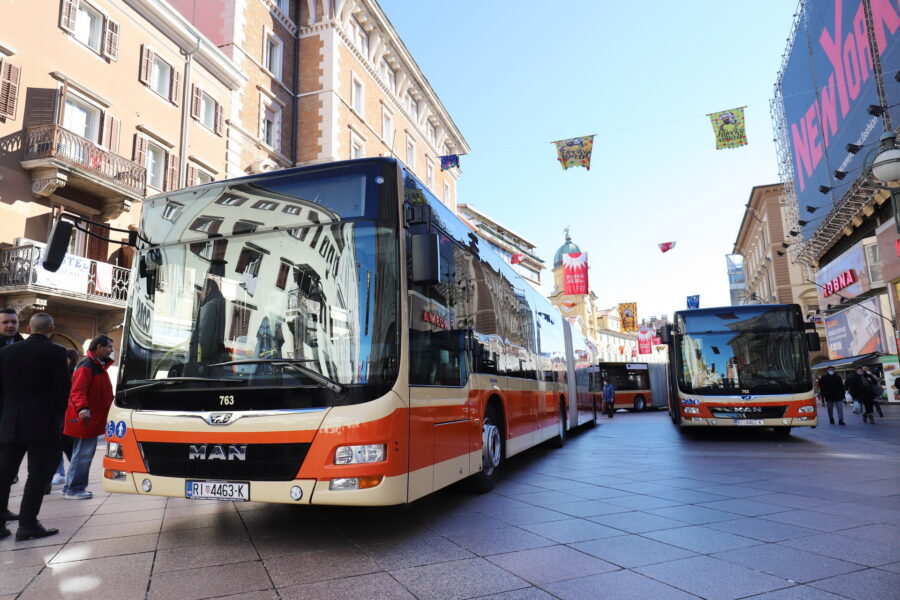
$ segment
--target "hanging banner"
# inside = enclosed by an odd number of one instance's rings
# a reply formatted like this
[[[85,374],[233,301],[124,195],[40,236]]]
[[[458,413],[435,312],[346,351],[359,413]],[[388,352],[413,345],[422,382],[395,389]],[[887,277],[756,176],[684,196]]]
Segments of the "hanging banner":
[[[629,303],[620,303],[618,306],[618,310],[621,326],[621,331],[629,333],[633,333],[638,330],[637,317],[636,303],[631,302]]]
[[[686,301],[687,309],[691,310],[694,309],[699,309],[699,301],[700,295],[693,295],[691,296],[687,296]]]
[[[449,169],[454,167],[459,168],[460,165],[459,156],[460,155],[452,154],[451,155],[441,156],[439,157],[441,166],[441,171],[449,170]]]
[[[667,252],[675,247],[676,243],[675,241],[671,241],[673,242],[669,242],[659,243],[658,245],[662,253],[666,253]]]
[[[571,253],[563,255],[563,264],[564,294],[569,295],[583,295],[588,293],[588,264],[587,253]]]
[[[571,167],[583,166],[589,171],[594,135],[586,136],[552,142],[556,146],[558,154],[558,159],[563,169],[566,170]]]
[[[642,327],[638,331],[637,335],[638,337],[638,350],[639,354],[652,354],[653,336],[653,332],[650,328]]]
[[[710,118],[716,139],[716,149],[731,148],[737,148],[748,144],[745,126],[744,107],[740,107],[734,109],[708,114]]]
[[[523,253],[519,253],[515,254],[512,254],[511,260],[511,264],[520,264],[523,260],[525,256]]]

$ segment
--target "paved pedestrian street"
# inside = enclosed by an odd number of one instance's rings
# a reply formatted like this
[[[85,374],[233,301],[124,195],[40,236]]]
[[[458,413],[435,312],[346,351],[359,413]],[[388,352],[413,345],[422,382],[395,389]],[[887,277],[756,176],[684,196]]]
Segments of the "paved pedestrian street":
[[[0,599],[34,600],[61,598],[179,600],[226,598],[233,600],[370,599],[631,599],[888,600],[900,595],[900,406],[886,406],[886,417],[869,426],[850,413],[846,428],[825,424],[814,430],[795,429],[789,440],[779,440],[769,431],[736,430],[681,437],[663,412],[621,413],[571,437],[563,449],[536,448],[511,460],[502,483],[492,493],[476,496],[454,487],[403,508],[371,509],[223,503],[105,494],[99,485],[100,454],[93,463],[92,500],[64,500],[56,487],[40,513],[44,525],[60,528],[60,535],[28,542],[0,539]],[[12,510],[17,509],[22,483],[13,486]]]

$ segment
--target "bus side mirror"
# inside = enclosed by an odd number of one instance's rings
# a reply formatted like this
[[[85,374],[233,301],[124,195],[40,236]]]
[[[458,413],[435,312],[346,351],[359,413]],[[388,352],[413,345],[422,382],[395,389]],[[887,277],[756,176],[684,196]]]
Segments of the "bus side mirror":
[[[816,352],[821,350],[820,339],[818,334],[815,330],[811,332],[807,332],[806,334],[809,350],[812,352]]]
[[[416,233],[411,235],[412,284],[434,284],[439,283],[440,269],[439,239],[437,233]]]
[[[659,329],[659,336],[661,344],[670,345],[672,340],[671,339],[671,325],[666,325]]]
[[[73,223],[70,221],[58,219],[54,225],[51,231],[47,246],[45,247],[42,258],[42,267],[46,270],[52,272],[56,272],[64,259],[69,246],[73,227]]]

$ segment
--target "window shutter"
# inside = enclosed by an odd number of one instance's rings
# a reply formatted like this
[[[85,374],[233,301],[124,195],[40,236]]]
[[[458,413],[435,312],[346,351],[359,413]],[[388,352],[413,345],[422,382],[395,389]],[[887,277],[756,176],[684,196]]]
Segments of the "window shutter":
[[[190,111],[190,116],[196,120],[200,119],[199,118],[201,99],[201,90],[197,86],[192,84],[191,98]]]
[[[142,167],[146,168],[146,155],[148,144],[147,140],[139,134],[135,134],[133,161]]]
[[[105,239],[101,239],[94,236],[88,236],[87,253],[87,258],[104,262],[107,260],[109,251],[109,242]],[[109,237],[109,231],[97,224],[89,224],[89,231],[104,238]]]
[[[192,165],[188,165],[186,175],[186,186],[189,187],[196,185],[197,181],[197,168]]]
[[[21,71],[21,67],[13,65],[8,61],[5,61],[0,64],[0,117],[6,117],[14,120],[17,106],[17,97]]]
[[[141,58],[139,72],[139,81],[145,85],[149,85],[152,71],[153,59],[153,52],[146,46],[142,44],[141,51]]]
[[[120,25],[107,17],[104,21],[104,34],[102,55],[113,61],[117,61],[118,55],[119,37]]]
[[[215,115],[214,130],[217,135],[222,135],[224,128],[224,122],[223,107],[219,102],[215,102]]]
[[[74,33],[74,31],[77,15],[79,0],[63,0],[61,5],[60,22],[60,27],[70,33]]]
[[[120,121],[107,113],[104,116],[102,143],[110,152],[118,153],[119,148]]]
[[[165,190],[169,192],[178,188],[178,157],[171,152],[167,154],[167,162],[165,178]]]
[[[176,105],[180,105],[181,95],[181,73],[172,67],[172,75],[169,100]]]

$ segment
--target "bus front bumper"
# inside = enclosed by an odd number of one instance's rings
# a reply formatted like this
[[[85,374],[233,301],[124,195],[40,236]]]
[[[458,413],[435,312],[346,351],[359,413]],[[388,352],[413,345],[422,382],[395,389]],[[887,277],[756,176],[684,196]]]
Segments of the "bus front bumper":
[[[696,417],[686,416],[682,416],[681,425],[685,427],[699,426],[730,427],[734,426],[739,427],[815,427],[818,425],[817,416],[791,417],[785,418],[749,419],[716,418]]]
[[[254,502],[297,504],[383,506],[401,504],[407,502],[407,476],[385,477],[377,486],[365,489],[343,490],[329,490],[329,480],[302,479],[287,481],[261,481],[239,482],[249,484],[249,501]],[[177,477],[168,477],[136,472],[110,472],[106,471],[103,478],[103,489],[109,492],[152,496],[163,496],[188,499],[186,493],[188,479]],[[107,476],[117,474],[116,479]],[[234,501],[226,498],[222,501]]]

